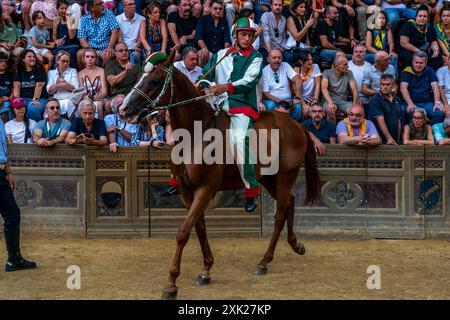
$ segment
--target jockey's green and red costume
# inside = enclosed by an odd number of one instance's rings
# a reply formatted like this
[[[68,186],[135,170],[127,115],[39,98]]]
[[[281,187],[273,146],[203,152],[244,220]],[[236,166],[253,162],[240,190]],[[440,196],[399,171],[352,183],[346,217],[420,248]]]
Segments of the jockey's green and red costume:
[[[259,118],[258,107],[258,92],[257,87],[262,76],[263,59],[261,54],[251,46],[246,50],[240,49],[235,43],[235,46],[223,49],[213,56],[212,58],[203,69],[203,75],[223,57],[223,60],[208,75],[205,79],[218,84],[228,84],[228,91],[219,96],[226,98],[222,104],[222,109],[230,115],[231,122],[230,129],[230,145],[232,150],[237,146],[237,151],[234,156],[240,171],[241,176],[245,186],[245,198],[254,198],[258,196],[259,192],[259,185],[255,177],[254,165],[250,163],[249,137],[247,135],[247,131],[253,127],[253,123]],[[237,32],[241,30],[251,31],[255,32],[256,30],[250,26],[250,22],[248,18],[240,18],[233,27],[233,33],[237,38]]]

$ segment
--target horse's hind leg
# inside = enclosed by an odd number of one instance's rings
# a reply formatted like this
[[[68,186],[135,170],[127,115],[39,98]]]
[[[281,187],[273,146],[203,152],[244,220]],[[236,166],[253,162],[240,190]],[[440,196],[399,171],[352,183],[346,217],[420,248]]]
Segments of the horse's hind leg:
[[[286,211],[287,213],[287,240],[290,245],[295,252],[301,255],[305,254],[305,248],[303,244],[301,242],[297,242],[297,239],[295,233],[293,229],[294,221],[294,207],[295,197],[291,195],[289,202],[289,205]]]
[[[273,260],[274,253],[280,234],[283,228],[286,221],[287,215],[287,209],[289,205],[289,200],[291,196],[291,190],[293,183],[296,179],[296,175],[292,178],[293,175],[284,175],[282,176],[278,176],[276,180],[277,182],[277,207],[275,216],[275,220],[274,231],[271,238],[268,248],[263,258],[253,270],[252,273],[255,275],[264,275],[267,271],[267,264]]]
[[[211,199],[212,198],[208,188],[198,188],[196,192],[187,216],[180,227],[176,236],[177,246],[173,262],[169,272],[169,279],[163,291],[162,299],[176,299],[178,289],[176,285],[176,281],[180,273],[180,269],[182,254],[183,250],[189,239],[190,233],[193,227],[204,212]]]
[[[206,230],[205,217],[204,212],[197,222],[195,226],[198,239],[199,240],[203,256],[203,268],[197,279],[195,283],[197,285],[208,285],[211,279],[210,276],[210,269],[214,263],[214,259],[212,253],[207,237]]]

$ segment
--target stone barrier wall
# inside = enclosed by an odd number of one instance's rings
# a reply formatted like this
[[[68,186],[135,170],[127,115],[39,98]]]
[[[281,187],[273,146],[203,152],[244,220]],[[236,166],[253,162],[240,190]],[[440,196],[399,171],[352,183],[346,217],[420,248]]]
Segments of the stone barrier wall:
[[[18,186],[15,196],[22,212],[22,229],[26,232],[54,236],[173,236],[187,212],[181,196],[160,197],[159,193],[167,186],[170,175],[169,167],[170,151],[144,148],[122,148],[115,155],[105,148],[60,145],[47,149],[32,145],[10,145],[9,152]],[[305,187],[303,168],[293,191],[296,197],[295,216],[295,230],[300,237],[341,238],[450,238],[449,199],[449,165],[450,147],[381,146],[373,149],[338,146],[328,146],[327,156],[318,157],[322,187],[322,197],[320,203],[312,207],[302,206]],[[225,237],[237,236],[248,237],[270,236],[273,229],[274,215],[276,203],[266,192],[262,194],[257,212],[247,215],[243,210],[243,190],[220,192],[209,206],[206,216],[208,234],[212,236]]]

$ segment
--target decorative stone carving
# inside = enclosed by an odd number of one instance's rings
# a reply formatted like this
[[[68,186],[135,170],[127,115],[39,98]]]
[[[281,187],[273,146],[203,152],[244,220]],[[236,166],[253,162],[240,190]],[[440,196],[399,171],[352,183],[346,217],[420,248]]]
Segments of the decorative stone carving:
[[[97,204],[96,206],[97,216],[124,216],[125,214],[124,206],[125,200],[124,192],[125,188],[125,177],[97,177],[96,182],[96,198]],[[111,182],[115,182],[116,184],[110,184]],[[112,190],[109,186],[113,186]],[[116,185],[120,188],[115,188]]]
[[[342,209],[353,210],[361,206],[363,199],[364,193],[360,186],[354,182],[347,182],[340,180],[331,180],[326,183],[325,184],[322,189],[322,198],[327,207],[331,209],[335,209],[342,210]]]
[[[20,207],[24,207],[28,205],[28,201],[32,200],[35,196],[35,193],[32,188],[29,187],[25,181],[22,180],[17,182],[15,196],[16,201],[18,206]]]
[[[84,168],[84,160],[67,160],[45,159],[14,159],[10,162],[12,162],[12,167],[40,168]]]
[[[329,197],[337,201],[336,202],[336,203],[339,208],[343,208],[347,206],[347,201],[351,200],[354,198],[354,194],[353,190],[350,189],[344,181],[338,181],[335,186],[334,188],[329,189],[328,194]]]
[[[138,166],[138,170],[148,170],[148,165],[150,162],[150,169],[169,169],[170,165],[170,162],[166,160],[149,160],[151,161],[143,160],[138,160],[137,163]]]
[[[444,166],[444,161],[442,160],[431,160],[427,159],[426,162],[426,168],[435,169],[442,169]],[[424,161],[422,160],[417,159],[415,160],[414,161],[414,167],[417,168],[424,168]]]
[[[367,168],[396,169],[403,169],[403,160],[362,160],[340,159],[328,159],[326,160],[320,160],[319,163],[320,168],[334,168],[332,169],[341,168]]]
[[[124,170],[126,167],[126,162],[124,161],[96,161],[96,169],[98,170],[107,169],[120,170]]]

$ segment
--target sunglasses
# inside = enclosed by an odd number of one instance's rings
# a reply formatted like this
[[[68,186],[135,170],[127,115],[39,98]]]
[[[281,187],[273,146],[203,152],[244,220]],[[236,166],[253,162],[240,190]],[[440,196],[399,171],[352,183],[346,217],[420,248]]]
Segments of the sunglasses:
[[[278,28],[276,27],[275,26],[274,31],[275,37],[280,37],[280,33]]]
[[[411,119],[416,120],[422,120],[425,118],[423,117],[414,117]]]
[[[280,83],[280,79],[279,78],[278,73],[275,72],[274,75],[274,79],[277,84]]]
[[[53,110],[51,111],[56,110],[60,110],[60,106],[48,106],[48,109]]]

